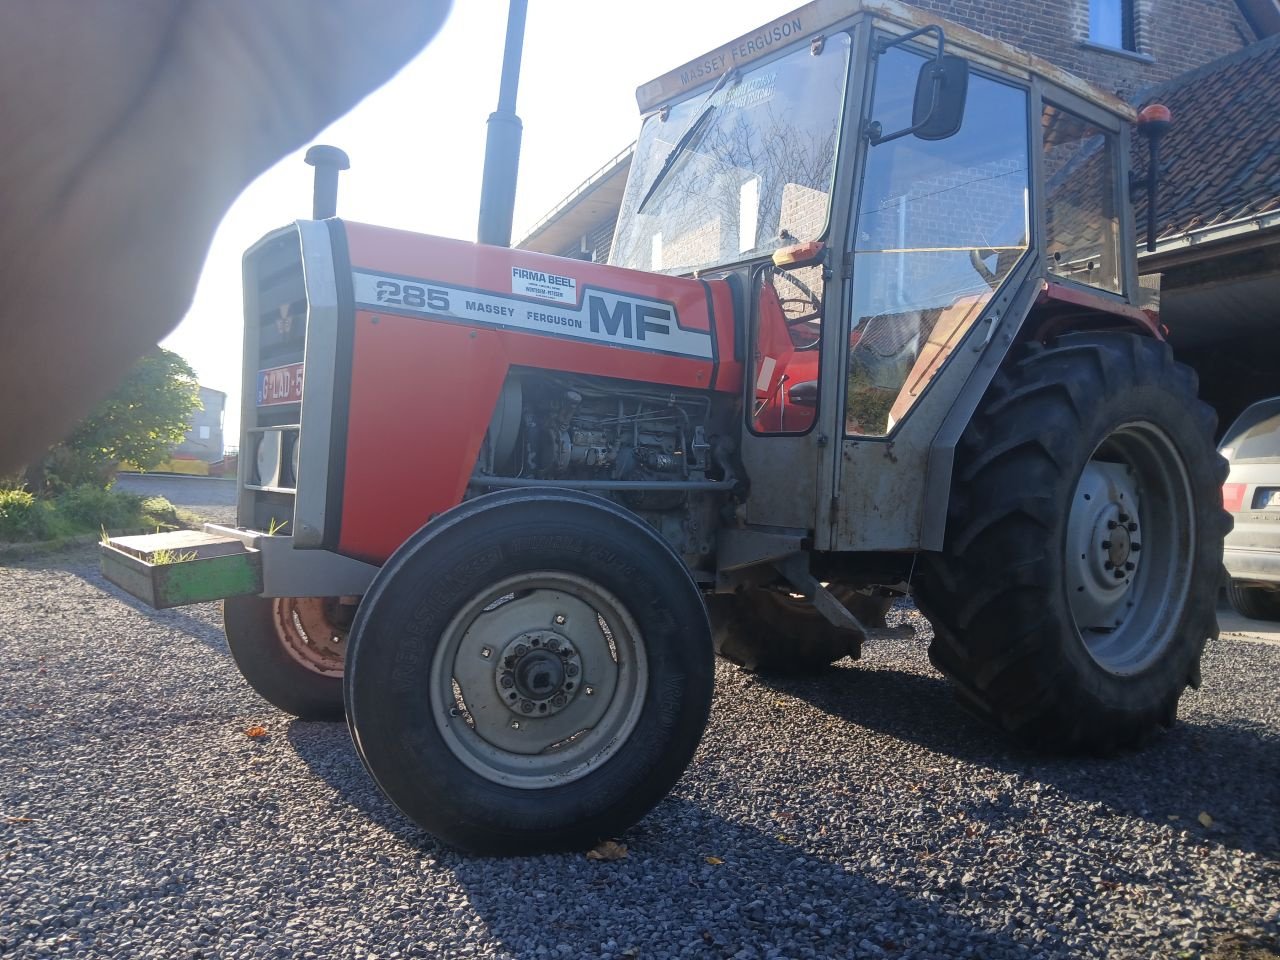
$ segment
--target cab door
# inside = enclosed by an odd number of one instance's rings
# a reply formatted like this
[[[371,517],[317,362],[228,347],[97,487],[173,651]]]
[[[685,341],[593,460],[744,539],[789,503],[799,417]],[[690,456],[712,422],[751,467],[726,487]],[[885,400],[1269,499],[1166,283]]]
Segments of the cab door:
[[[958,132],[941,140],[908,135],[874,144],[864,133],[863,171],[847,241],[842,340],[839,344],[842,411],[834,476],[835,502],[827,546],[842,550],[904,550],[940,547],[920,542],[927,500],[924,494],[934,440],[999,323],[1002,306],[1032,245],[1029,158],[1030,126],[1029,91],[1023,83],[971,69],[964,118]],[[872,57],[864,116],[886,131],[910,128],[917,76],[932,52],[912,46],[894,46]]]

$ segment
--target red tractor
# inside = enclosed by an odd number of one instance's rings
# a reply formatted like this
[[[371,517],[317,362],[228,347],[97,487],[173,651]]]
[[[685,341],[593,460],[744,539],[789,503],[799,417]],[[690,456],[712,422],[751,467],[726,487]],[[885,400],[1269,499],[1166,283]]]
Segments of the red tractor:
[[[1137,745],[1174,722],[1181,691],[1198,683],[1202,647],[1217,634],[1216,599],[1225,530],[1213,412],[1197,399],[1194,373],[1175,361],[1156,316],[1140,307],[1129,162],[1132,132],[1160,133],[1168,116],[1147,115],[1033,57],[890,0],[818,0],[639,88],[643,121],[608,265],[345,222],[333,216],[337,155],[316,151],[318,213],[267,236],[245,255],[245,380],[237,526],[104,544],[107,576],[159,606],[225,597],[226,638],[243,674],[268,701],[302,718],[346,717],[358,752],[379,786],[409,817],[446,842],[479,853],[579,848],[628,828],[664,796],[691,760],[711,708],[715,651],[750,669],[806,669],[858,654],[893,597],[910,593],[935,627],[930,656],[967,705],[1019,740],[1051,750],[1108,751]]]

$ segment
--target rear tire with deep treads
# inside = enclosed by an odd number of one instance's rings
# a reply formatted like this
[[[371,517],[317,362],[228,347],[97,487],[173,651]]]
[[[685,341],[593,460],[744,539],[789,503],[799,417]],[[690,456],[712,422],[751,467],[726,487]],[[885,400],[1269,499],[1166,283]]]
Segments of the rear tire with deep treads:
[[[551,487],[497,492],[465,502],[432,521],[392,554],[363,599],[351,635],[345,680],[348,720],[357,751],[383,792],[410,818],[450,846],[485,855],[518,855],[589,847],[630,827],[664,797],[690,762],[708,719],[714,674],[709,626],[699,590],[679,556],[653,529],[617,504],[590,495]]]
[[[1186,684],[1199,684],[1199,662],[1206,639],[1217,636],[1216,601],[1224,535],[1231,527],[1219,496],[1227,465],[1213,448],[1214,412],[1197,398],[1195,374],[1175,361],[1167,344],[1130,333],[1064,335],[1049,345],[1029,344],[998,373],[957,449],[944,552],[922,555],[915,588],[918,605],[935,626],[930,660],[954,681],[964,703],[1026,743],[1055,750],[1106,752],[1138,744],[1175,721],[1177,703]]]

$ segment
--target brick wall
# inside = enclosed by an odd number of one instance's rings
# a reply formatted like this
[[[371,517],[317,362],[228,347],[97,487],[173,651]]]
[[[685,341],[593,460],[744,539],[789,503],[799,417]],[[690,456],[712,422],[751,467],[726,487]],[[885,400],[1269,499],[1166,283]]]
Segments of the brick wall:
[[[932,11],[953,21],[1031,52],[1127,99],[1147,86],[1159,83],[1245,46],[1257,39],[1233,0],[1134,0],[1136,45],[1139,58],[1083,46],[1089,35],[1089,0],[906,0],[914,6]]]

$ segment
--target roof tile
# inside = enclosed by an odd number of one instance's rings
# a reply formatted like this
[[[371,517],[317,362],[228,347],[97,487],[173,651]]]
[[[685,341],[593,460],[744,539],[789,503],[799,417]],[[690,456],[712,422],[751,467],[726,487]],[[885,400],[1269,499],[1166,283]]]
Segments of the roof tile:
[[[1205,223],[1219,223],[1276,209],[1280,202],[1280,33],[1146,91],[1138,101],[1139,107],[1158,102],[1170,107],[1174,123],[1161,145],[1162,177],[1158,236],[1177,236]],[[1134,170],[1145,173],[1148,158],[1144,138],[1134,136]],[[1145,222],[1145,196],[1136,195],[1138,223]]]

